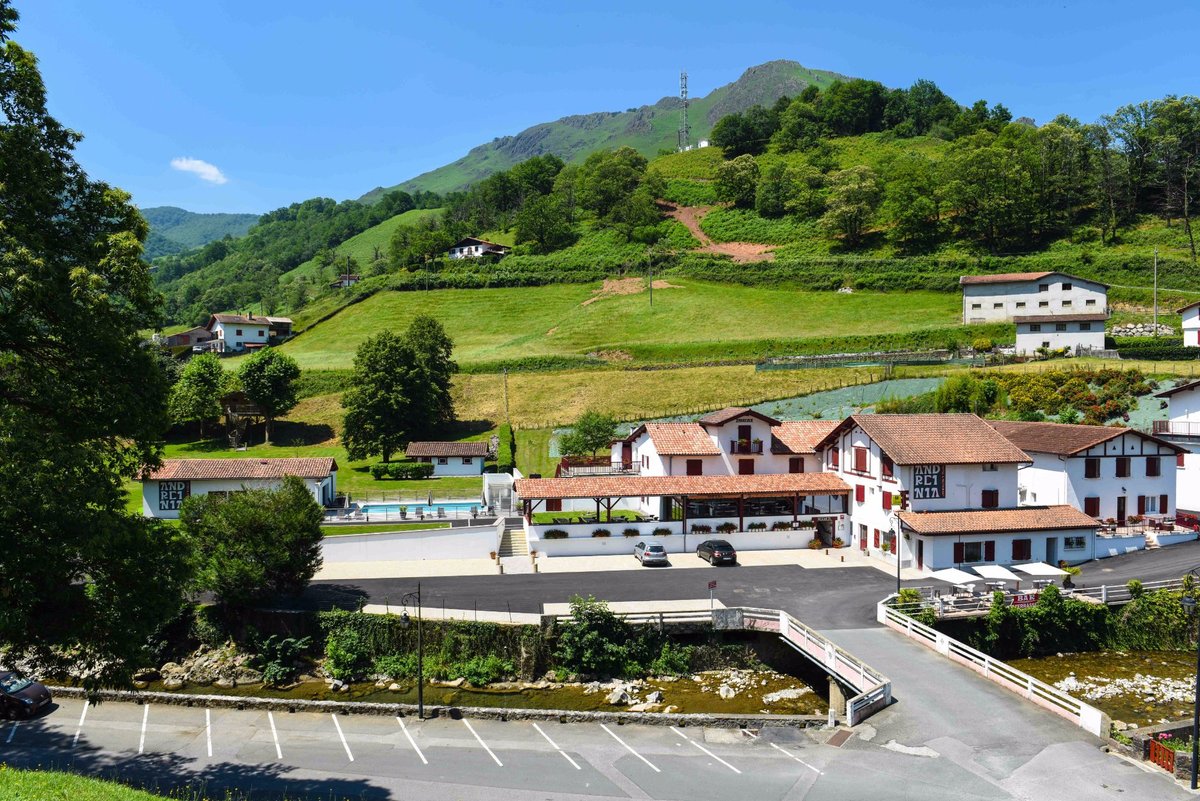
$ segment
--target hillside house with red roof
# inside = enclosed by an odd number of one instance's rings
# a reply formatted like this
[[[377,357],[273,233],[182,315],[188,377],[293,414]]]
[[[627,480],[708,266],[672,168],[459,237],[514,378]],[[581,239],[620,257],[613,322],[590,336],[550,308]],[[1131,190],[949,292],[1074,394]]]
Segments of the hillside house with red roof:
[[[308,458],[165,459],[160,467],[141,475],[144,517],[177,519],[184,500],[192,495],[227,494],[250,489],[277,488],[286,476],[297,476],[303,480],[317,502],[323,506],[333,505],[336,495],[337,463],[332,457],[306,457]]]
[[[490,454],[489,442],[483,441],[457,442],[450,441],[410,442],[406,449],[406,457],[416,461],[432,464],[434,469],[433,476],[456,476],[479,475],[484,472],[485,461]]]

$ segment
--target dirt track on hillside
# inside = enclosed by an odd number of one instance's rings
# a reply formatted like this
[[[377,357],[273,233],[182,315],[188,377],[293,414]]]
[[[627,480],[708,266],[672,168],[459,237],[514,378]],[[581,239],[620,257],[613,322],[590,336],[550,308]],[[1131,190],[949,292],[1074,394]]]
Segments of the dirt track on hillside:
[[[710,253],[729,256],[736,262],[748,262],[770,260],[774,259],[773,247],[756,243],[740,242],[715,243],[703,231],[700,226],[700,220],[714,207],[704,206],[680,207],[666,202],[662,207],[670,216],[683,224],[702,245],[693,252]]]

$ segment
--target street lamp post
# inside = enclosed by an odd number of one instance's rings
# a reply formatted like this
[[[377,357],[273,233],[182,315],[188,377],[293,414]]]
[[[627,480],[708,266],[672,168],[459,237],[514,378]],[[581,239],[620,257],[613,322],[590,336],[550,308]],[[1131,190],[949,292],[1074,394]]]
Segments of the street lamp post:
[[[406,605],[411,600],[415,600],[416,608],[417,640],[417,681],[418,719],[424,719],[423,690],[423,646],[421,600],[421,586],[418,582],[416,591],[404,594],[400,601]],[[401,617],[401,627],[407,628],[411,619],[406,610]]]
[[[1197,661],[1193,702],[1193,720],[1191,738],[1192,751],[1191,774],[1191,789],[1196,791],[1198,783],[1198,767],[1200,767],[1200,636],[1197,636]],[[1189,593],[1181,598],[1181,603],[1190,617],[1196,612],[1197,602],[1194,589],[1188,589]],[[1195,576],[1200,568],[1189,571],[1190,575]]]

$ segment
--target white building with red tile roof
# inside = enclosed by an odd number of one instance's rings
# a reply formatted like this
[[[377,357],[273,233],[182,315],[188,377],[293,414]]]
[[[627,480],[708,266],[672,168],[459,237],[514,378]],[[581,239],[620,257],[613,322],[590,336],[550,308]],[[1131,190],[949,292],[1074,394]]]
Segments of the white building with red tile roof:
[[[225,494],[250,489],[277,488],[286,476],[298,476],[310,488],[316,501],[324,506],[333,504],[336,494],[337,463],[332,457],[308,457],[304,458],[165,459],[160,467],[141,475],[144,517],[177,519],[184,500],[192,495]]]
[[[433,476],[458,476],[479,475],[483,473],[486,460],[490,451],[488,442],[484,441],[457,442],[453,441],[410,442],[405,451],[407,458],[434,465]]]
[[[961,276],[960,283],[963,294],[962,319],[964,324],[1010,321],[1017,317],[1039,315],[1107,314],[1107,286],[1098,282],[1059,272],[1029,272],[985,275]]]

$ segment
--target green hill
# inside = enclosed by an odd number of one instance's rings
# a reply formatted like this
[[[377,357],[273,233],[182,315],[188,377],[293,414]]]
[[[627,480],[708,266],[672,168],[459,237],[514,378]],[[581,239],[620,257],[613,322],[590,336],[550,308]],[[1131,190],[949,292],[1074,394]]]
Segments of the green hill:
[[[513,136],[504,136],[474,148],[459,160],[411,179],[391,188],[409,191],[425,190],[442,193],[459,189],[535,155],[553,153],[568,162],[580,161],[589,153],[598,149],[630,146],[647,156],[653,156],[663,148],[676,148],[680,105],[678,97],[667,96],[653,104],[618,112],[600,112],[565,117],[556,121],[535,125]],[[827,71],[809,69],[794,61],[776,60],[746,70],[735,82],[719,87],[704,97],[692,98],[689,105],[692,142],[707,138],[717,120],[730,113],[743,111],[756,104],[770,104],[782,96],[796,96],[808,85],[823,87],[846,76]],[[360,199],[371,203],[389,189],[377,187]]]
[[[344,241],[334,249],[335,265],[343,264],[347,256],[353,258],[357,264],[356,270],[363,271],[368,269],[376,259],[377,250],[385,259],[387,254],[392,235],[400,225],[414,225],[424,219],[436,216],[441,213],[442,209],[413,209],[394,216]],[[308,260],[281,276],[281,280],[286,281],[301,277],[309,277],[319,271],[318,263],[315,258]]]
[[[184,252],[228,236],[239,237],[244,235],[259,218],[257,214],[243,214],[221,213],[201,214],[170,206],[141,209],[141,213],[150,225],[151,232],[146,245],[146,257],[151,259],[164,255]]]

